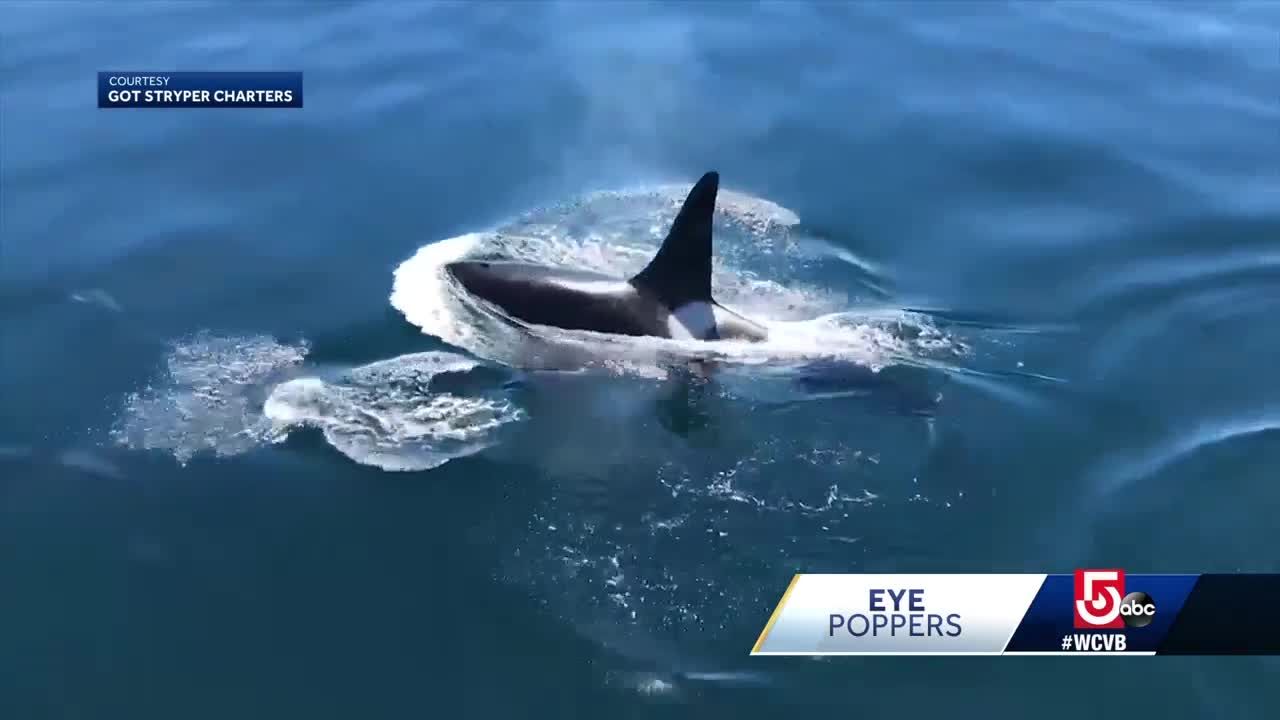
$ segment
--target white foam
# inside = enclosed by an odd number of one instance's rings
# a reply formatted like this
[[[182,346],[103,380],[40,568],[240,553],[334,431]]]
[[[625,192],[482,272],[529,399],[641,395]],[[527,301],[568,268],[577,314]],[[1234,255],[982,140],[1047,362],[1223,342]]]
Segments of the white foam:
[[[466,372],[477,367],[476,361],[450,353],[416,353],[357,367],[332,380],[299,376],[308,349],[305,344],[286,345],[267,337],[216,337],[206,333],[174,345],[166,361],[166,374],[142,391],[128,396],[112,434],[117,443],[137,449],[164,450],[184,464],[197,455],[234,456],[283,439],[295,428],[316,427],[334,448],[356,461],[389,470],[425,470],[487,447],[494,441],[494,430],[523,416],[502,398],[466,397],[431,391],[430,382],[442,372]],[[88,460],[78,456],[64,460],[79,467],[90,467]],[[91,466],[101,472],[100,462]]]
[[[267,336],[223,337],[201,333],[192,338],[174,343],[165,361],[165,374],[145,389],[126,396],[121,414],[110,434],[118,444],[137,449],[152,449],[170,452],[179,462],[185,463],[198,454],[206,452],[219,456],[238,455],[270,440],[269,425],[260,414],[260,395],[264,385],[301,363],[309,348],[304,344],[282,344]]]
[[[450,291],[450,280],[443,270],[445,265],[462,259],[475,251],[483,238],[478,234],[468,234],[423,247],[413,256],[395,270],[391,304],[402,312],[410,322],[421,327],[434,328],[441,337],[451,341],[456,336],[462,346],[470,339],[470,326],[456,321],[459,310],[455,301],[456,293]]]
[[[708,358],[727,363],[799,362],[834,358],[878,368],[910,355],[959,352],[963,350],[920,315],[895,310],[850,310],[846,294],[778,277],[764,280],[753,271],[780,273],[787,263],[812,258],[790,241],[790,229],[800,221],[793,212],[767,200],[731,191],[721,191],[715,219],[717,252],[713,270],[714,291],[720,304],[767,327],[770,338],[760,343],[729,340],[707,342],[695,339],[634,338],[544,327],[521,327],[474,299],[448,277],[443,265],[461,259],[502,259],[594,272],[620,279],[638,272],[653,256],[688,187],[666,185],[658,188],[594,193],[562,205],[536,209],[490,231],[473,233],[427,245],[397,268],[390,302],[411,322],[427,333],[484,358],[517,367],[569,369],[591,367],[647,376],[664,376],[663,367],[672,359]]]
[[[429,391],[429,380],[441,372],[463,372],[477,367],[477,362],[449,353],[429,352],[402,356],[357,368],[335,383],[312,377],[295,379],[275,387],[262,409],[278,433],[298,427],[314,427],[320,430],[329,444],[356,462],[393,471],[424,470],[440,466],[449,460],[478,452],[492,444],[497,429],[522,417],[522,412],[504,399],[465,397]]]

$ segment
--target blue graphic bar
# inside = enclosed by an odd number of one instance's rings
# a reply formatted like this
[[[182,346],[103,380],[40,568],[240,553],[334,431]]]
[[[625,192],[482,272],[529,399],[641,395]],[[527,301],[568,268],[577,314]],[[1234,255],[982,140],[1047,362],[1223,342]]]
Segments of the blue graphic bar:
[[[1113,602],[1099,602],[1099,607],[1115,608],[1103,622],[1087,623],[1082,616],[1093,611],[1087,600],[1072,575],[1048,575],[1005,648],[1005,653],[1066,654],[1097,652],[1121,652],[1162,655],[1280,655],[1280,617],[1273,611],[1280,606],[1280,574],[1131,575],[1119,578],[1122,587]]]
[[[1144,618],[1143,624],[1116,628],[1097,629],[1077,624],[1075,604],[1076,598],[1072,575],[1049,575],[1005,648],[1006,652],[1084,651],[1092,649],[1092,643],[1098,642],[1100,650],[1118,649],[1130,652],[1155,652],[1165,637],[1198,579],[1199,575],[1128,575],[1126,592],[1141,591],[1151,597],[1155,610],[1151,616]],[[1118,646],[1103,647],[1101,643],[1119,641]],[[1071,644],[1063,642],[1071,637]]]
[[[98,108],[303,108],[303,77],[301,72],[231,72],[103,71],[98,73]]]

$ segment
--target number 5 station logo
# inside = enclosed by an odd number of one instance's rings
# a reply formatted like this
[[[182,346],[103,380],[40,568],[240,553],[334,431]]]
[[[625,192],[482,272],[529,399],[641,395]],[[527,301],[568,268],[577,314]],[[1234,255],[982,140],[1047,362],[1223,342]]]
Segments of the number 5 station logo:
[[[1113,629],[1143,627],[1151,623],[1156,611],[1152,598],[1145,592],[1125,593],[1125,572],[1119,569],[1076,570],[1074,576],[1074,627],[1078,629]]]

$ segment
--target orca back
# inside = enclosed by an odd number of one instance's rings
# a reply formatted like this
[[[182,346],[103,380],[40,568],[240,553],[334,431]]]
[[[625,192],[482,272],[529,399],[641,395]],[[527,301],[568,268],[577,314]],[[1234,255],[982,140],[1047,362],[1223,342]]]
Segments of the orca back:
[[[718,172],[706,172],[690,191],[659,250],[643,270],[625,282],[598,275],[577,273],[561,269],[502,262],[462,261],[448,264],[449,271],[471,293],[499,307],[510,316],[532,324],[616,334],[705,340],[728,339],[764,340],[768,330],[715,303],[711,295],[712,249],[712,225],[719,180]]]

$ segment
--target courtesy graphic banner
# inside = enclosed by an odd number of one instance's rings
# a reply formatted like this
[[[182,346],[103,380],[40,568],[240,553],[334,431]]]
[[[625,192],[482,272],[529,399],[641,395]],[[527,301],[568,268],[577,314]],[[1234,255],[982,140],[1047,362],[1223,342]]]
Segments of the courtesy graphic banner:
[[[104,109],[171,108],[303,108],[303,76],[301,72],[268,72],[232,71],[225,72],[161,71],[100,71],[97,78],[98,107]]]
[[[752,655],[1063,655],[1096,654],[1165,655],[1280,655],[1280,574],[1198,574],[1176,575],[1126,574],[1122,569],[1089,569],[1067,574],[800,574],[793,578],[752,649]]]

